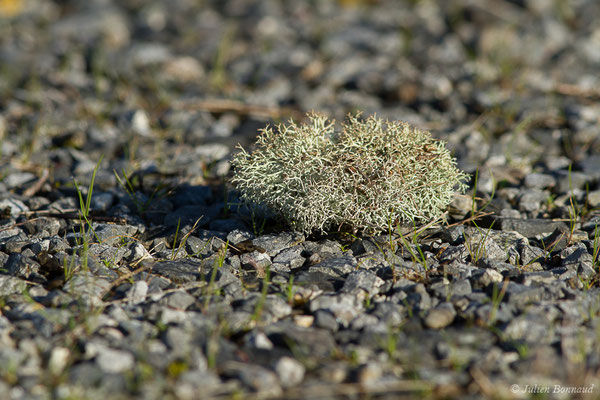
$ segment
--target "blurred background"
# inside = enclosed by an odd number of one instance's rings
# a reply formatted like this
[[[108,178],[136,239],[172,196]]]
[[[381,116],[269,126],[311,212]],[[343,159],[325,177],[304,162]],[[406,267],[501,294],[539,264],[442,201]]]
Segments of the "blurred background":
[[[111,170],[153,170],[182,175],[196,184],[229,173],[229,156],[237,142],[247,146],[264,124],[303,116],[306,111],[317,110],[340,120],[349,112],[359,110],[388,118],[405,120],[433,132],[434,136],[448,141],[462,168],[470,172],[483,166],[513,181],[534,168],[556,169],[598,153],[600,130],[600,2],[593,0],[451,0],[447,1],[409,0],[0,0],[0,175],[18,171],[35,175],[38,168],[50,168],[53,181],[71,180],[71,176],[89,175],[102,154],[107,172],[100,182],[114,180]]]

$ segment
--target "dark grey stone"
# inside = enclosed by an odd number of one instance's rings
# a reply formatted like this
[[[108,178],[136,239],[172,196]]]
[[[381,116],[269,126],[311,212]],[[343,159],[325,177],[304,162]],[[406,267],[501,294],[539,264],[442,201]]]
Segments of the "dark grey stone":
[[[93,274],[89,272],[82,271],[77,273],[63,285],[63,290],[75,296],[87,295],[98,298],[104,294],[109,289],[111,285],[109,281]]]
[[[44,217],[40,217],[28,221],[23,225],[23,229],[28,233],[32,235],[44,233],[46,237],[47,236],[53,236],[57,235],[61,226],[60,222],[56,219]]]
[[[519,251],[519,259],[520,265],[525,266],[535,262],[542,263],[544,262],[546,256],[546,252],[544,250],[534,246],[526,245],[521,245]]]
[[[301,354],[319,357],[327,356],[336,346],[335,341],[330,331],[322,329],[308,328],[298,326],[286,321],[281,321],[264,328],[265,333],[275,346],[282,346],[286,348],[294,347],[294,351],[298,351]]]
[[[250,364],[238,362],[230,361],[223,365],[222,368],[223,374],[229,377],[238,379],[245,385],[253,390],[266,396],[279,396],[283,393],[277,376],[274,372],[270,370],[255,364]]]
[[[517,231],[522,235],[529,238],[546,233],[551,233],[557,229],[563,232],[568,231],[568,227],[564,222],[550,221],[543,219],[526,219],[504,218],[497,218],[494,227],[496,229],[500,229],[504,231]]]
[[[541,287],[535,287],[527,286],[513,282],[509,282],[508,287],[507,285],[505,300],[516,305],[521,306],[532,303],[538,303],[543,299],[544,289]]]
[[[57,252],[62,252],[70,248],[68,243],[63,240],[62,238],[58,237],[51,237],[49,240],[49,246],[48,251],[52,254],[59,253]]]
[[[69,378],[73,383],[88,387],[97,386],[102,380],[105,375],[105,373],[99,366],[92,362],[84,362],[73,366],[69,371]]]
[[[341,325],[348,326],[351,321],[363,311],[363,302],[354,295],[348,294],[340,294],[338,295],[322,295],[318,297],[310,302],[310,309],[313,313],[320,309],[332,313]]]
[[[252,240],[253,245],[264,250],[270,257],[274,257],[282,250],[293,246],[300,243],[304,240],[303,236],[299,234],[291,232],[284,232],[277,234],[269,234],[260,236],[253,239]]]
[[[263,253],[256,251],[249,253],[245,253],[240,256],[240,262],[242,267],[247,270],[251,270],[256,271],[259,276],[261,277],[265,275],[266,268],[271,265],[271,259],[267,253]]]
[[[441,234],[442,240],[451,244],[452,245],[458,245],[464,242],[464,235],[465,229],[464,225],[459,225],[446,229],[442,229]]]
[[[291,247],[287,248],[278,253],[273,259],[273,263],[282,264],[289,267],[289,268],[294,269],[301,267],[305,263],[305,258],[301,256],[303,250],[303,246],[298,245]]]
[[[425,311],[430,309],[432,305],[432,300],[424,285],[420,283],[415,285],[407,292],[406,303],[417,310],[421,311]]]
[[[187,237],[185,244],[185,249],[189,255],[195,256],[197,257],[201,256],[205,256],[209,254],[213,251],[213,239],[201,239],[193,235]]]
[[[310,266],[308,270],[310,272],[319,272],[330,275],[336,277],[342,277],[347,275],[356,269],[357,262],[355,258],[351,256],[345,256],[341,257],[335,258],[330,258],[315,265]]]
[[[113,268],[120,264],[122,260],[130,251],[125,247],[114,247],[109,245],[103,244],[99,244],[95,243],[89,246],[89,256],[95,258],[112,266]]]
[[[369,296],[373,296],[379,292],[379,288],[384,284],[384,281],[371,271],[360,269],[360,270],[351,272],[346,278],[341,292],[352,293],[356,293],[357,290],[362,290],[368,293]]]
[[[380,248],[378,244],[374,240],[370,239],[359,238],[351,243],[350,248],[355,256],[363,255],[368,254],[378,253]]]
[[[433,284],[429,287],[435,294],[438,297],[442,299],[449,298],[453,296],[462,296],[470,294],[472,291],[471,282],[467,279],[459,279],[451,282],[450,283],[440,282]]]
[[[40,268],[40,264],[35,261],[31,257],[27,257],[25,254],[11,253],[9,257],[4,264],[4,268],[8,274],[18,277],[22,278],[29,279],[34,275],[38,275]]]
[[[125,225],[93,223],[92,226],[96,237],[102,244],[109,245],[117,245],[121,244],[124,240],[127,241],[136,234],[138,230],[137,227],[130,225]]]
[[[594,274],[593,258],[591,254],[589,253],[585,244],[580,242],[561,251],[560,255],[562,259],[562,266],[568,269],[573,269],[579,273],[583,273],[586,279],[590,277]]]
[[[236,245],[241,242],[254,239],[255,236],[250,231],[246,230],[235,229],[228,233],[227,237],[227,241],[232,245]]]
[[[449,245],[443,252],[440,256],[440,262],[458,262],[464,264],[470,255],[468,248],[463,244],[458,245]]]
[[[320,328],[329,330],[335,333],[338,329],[338,324],[335,317],[331,312],[323,310],[317,310],[314,314],[314,326]]]
[[[162,261],[153,263],[151,268],[153,272],[162,276],[176,283],[186,283],[195,281],[203,278],[204,276],[202,269],[202,263],[199,261],[188,259],[180,259],[182,260],[168,261]]]
[[[506,323],[510,321],[514,316],[515,312],[513,306],[505,303],[500,303],[497,305],[488,303],[483,305],[474,303],[474,304],[461,313],[463,318],[470,320],[474,320],[485,326],[490,325]]]
[[[406,313],[405,307],[399,304],[388,301],[377,303],[376,304],[372,312],[372,314],[376,316],[389,327],[395,327],[400,326],[405,317]]]
[[[167,330],[164,335],[164,339],[165,343],[169,347],[176,357],[185,357],[190,354],[194,345],[194,335],[192,331],[188,329],[185,329],[180,327],[170,326]],[[199,345],[203,346],[207,343],[201,341]]]
[[[303,243],[307,253],[309,256],[318,255],[318,260],[316,263],[320,262],[329,258],[341,257],[344,253],[340,243],[330,240],[323,240],[319,242],[306,241]]]

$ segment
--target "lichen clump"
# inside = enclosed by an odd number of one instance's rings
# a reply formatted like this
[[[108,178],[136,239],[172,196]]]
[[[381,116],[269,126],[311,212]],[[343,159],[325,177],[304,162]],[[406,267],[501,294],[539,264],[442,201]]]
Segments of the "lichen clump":
[[[251,154],[242,149],[233,159],[235,173],[232,181],[246,201],[263,204],[282,216],[293,228],[306,233],[343,229],[372,234],[383,231],[399,223],[418,224],[427,222],[440,216],[452,199],[456,188],[464,192],[467,175],[458,169],[444,143],[431,137],[430,133],[399,121],[384,121],[374,116],[363,119],[358,115],[350,115],[340,131],[335,131],[335,123],[320,114],[308,114],[308,123],[297,124],[293,122],[263,129],[256,142],[256,148]]]

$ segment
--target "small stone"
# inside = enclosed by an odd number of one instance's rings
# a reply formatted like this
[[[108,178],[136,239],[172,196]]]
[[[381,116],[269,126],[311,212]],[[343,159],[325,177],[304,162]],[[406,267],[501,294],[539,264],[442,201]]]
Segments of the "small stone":
[[[506,301],[520,306],[532,303],[536,303],[541,301],[544,293],[544,287],[535,287],[527,286],[513,282],[509,282],[507,287],[506,294]]]
[[[475,278],[475,280],[480,287],[487,287],[489,284],[502,282],[504,278],[502,274],[492,269],[485,269],[480,275]]]
[[[128,371],[134,366],[134,358],[132,354],[125,351],[104,347],[98,351],[96,358],[96,363],[104,372],[111,373],[120,373]]]
[[[75,276],[64,284],[63,290],[76,296],[85,295],[89,295],[98,299],[112,286],[108,280],[96,276],[90,272],[78,272]]]
[[[298,268],[302,266],[305,262],[305,258],[301,256],[303,250],[302,246],[297,245],[283,250],[279,253],[273,258],[273,263],[278,263],[287,266],[292,269]]]
[[[135,110],[126,114],[125,118],[125,122],[128,128],[138,135],[146,137],[150,137],[151,133],[150,120],[146,112],[142,110]]]
[[[336,342],[331,332],[323,329],[306,328],[296,325],[290,321],[280,321],[269,326],[265,326],[264,331],[275,346],[290,346],[291,343],[295,343],[295,350],[306,356],[317,357],[329,357],[336,346]]]
[[[244,230],[236,229],[230,232],[229,232],[227,236],[227,240],[231,245],[236,246],[238,243],[248,241],[246,240],[251,240],[255,237],[254,236],[250,231]]]
[[[341,322],[344,326],[348,326],[351,321],[359,315],[363,308],[362,301],[356,296],[348,294],[342,294],[338,295],[322,295],[315,299],[310,304],[310,308],[311,312],[315,312],[318,310],[323,310],[331,312],[339,322]]]
[[[539,210],[543,204],[547,201],[549,197],[549,193],[538,189],[523,189],[519,198],[519,210],[523,212],[533,212]]]
[[[196,297],[192,296],[183,290],[180,290],[175,292],[168,294],[161,298],[158,303],[175,309],[184,310],[196,302]]]
[[[281,357],[275,365],[275,370],[283,387],[288,388],[295,386],[299,384],[303,381],[306,369],[303,364],[296,360],[292,358],[288,357]]]
[[[547,219],[526,219],[504,218],[497,218],[494,227],[496,229],[500,229],[503,231],[516,231],[527,238],[531,238],[543,233],[550,233],[557,229],[563,232],[569,231],[567,226],[564,222],[545,220]]]
[[[259,277],[264,276],[266,268],[271,264],[271,259],[268,254],[259,252],[255,250],[249,253],[245,253],[240,256],[240,262],[243,268],[247,270],[254,270],[258,273]]]
[[[115,201],[115,194],[108,192],[102,192],[98,193],[94,190],[93,195],[91,202],[91,207],[93,210],[106,211],[110,208]]]
[[[250,388],[260,393],[265,396],[274,397],[282,395],[282,390],[277,375],[273,372],[259,365],[228,361],[221,369],[225,375],[237,378],[244,384]]]
[[[61,374],[64,370],[68,363],[70,355],[70,350],[64,347],[56,347],[52,349],[48,363],[48,368],[52,374],[56,376]]]
[[[530,265],[531,263],[544,261],[545,257],[545,251],[540,248],[528,245],[522,245],[519,251],[520,265],[525,266]]]
[[[301,234],[286,232],[278,234],[270,234],[261,236],[256,238],[252,240],[252,242],[256,248],[262,248],[269,256],[273,257],[283,250],[292,246],[296,243],[302,242],[304,238]]]
[[[156,262],[152,267],[152,271],[157,274],[161,275],[177,283],[189,283],[203,278],[203,274],[201,272],[202,263],[201,262],[188,259],[180,259],[180,260]]]
[[[206,256],[212,252],[212,244],[211,239],[201,239],[195,236],[191,235],[186,240],[185,245],[185,249],[188,254],[189,255],[197,257]]]
[[[131,304],[138,304],[144,301],[148,292],[148,282],[140,280],[135,282],[128,291],[127,294],[128,302]]]
[[[359,238],[351,243],[350,248],[355,256],[371,254],[379,252],[379,249],[374,241],[370,239]]]
[[[173,324],[180,324],[189,318],[188,312],[184,311],[186,310],[164,307],[160,312],[159,322],[164,325]]]
[[[386,302],[376,303],[374,310],[373,309],[372,314],[378,317],[380,321],[384,322],[387,326],[392,327],[396,327],[400,326],[404,319],[405,311],[405,307],[399,304],[393,303],[389,301],[384,301]]]
[[[36,175],[32,173],[28,172],[13,172],[3,178],[3,183],[10,189],[15,189],[22,188],[26,183],[36,180]],[[2,204],[3,201],[0,201],[0,210],[4,208]],[[12,199],[8,201],[23,203],[18,200],[12,200]]]
[[[442,229],[441,234],[442,240],[452,245],[456,245],[460,244],[464,241],[465,225],[458,225],[456,226]]]
[[[130,225],[104,224],[105,223],[93,223],[92,225],[96,236],[102,244],[109,245],[119,245],[124,239],[132,237],[136,234],[138,230],[137,227]]]
[[[406,293],[406,303],[411,306],[421,311],[425,311],[430,309],[432,304],[432,300],[424,285],[421,283],[409,287],[407,291],[401,290]]]
[[[543,315],[537,314],[522,314],[512,319],[503,330],[509,339],[514,340],[523,340],[529,343],[534,343],[537,345],[544,343],[549,344],[553,339],[553,333],[551,328],[550,330],[550,321],[546,320]]]
[[[167,60],[164,65],[164,74],[171,80],[182,82],[198,82],[204,75],[204,70],[199,62],[195,58],[187,56],[183,56]]]
[[[596,208],[600,206],[600,190],[596,190],[588,192],[587,197],[587,201],[588,205],[592,208]]]
[[[58,234],[60,227],[60,223],[57,219],[43,217],[39,217],[28,221],[23,225],[23,229],[29,234],[38,234],[43,232],[47,232],[47,236],[55,236]]]
[[[378,318],[371,314],[361,314],[352,320],[349,328],[353,331],[360,331],[369,328],[376,327],[379,322]]]
[[[585,158],[579,162],[583,170],[584,174],[591,176],[595,180],[600,179],[600,155],[592,153],[593,155],[589,156]]]
[[[538,173],[529,173],[525,178],[524,183],[526,187],[536,189],[545,189],[552,188],[555,184],[555,180],[553,176],[548,174]]]
[[[381,365],[372,361],[361,367],[358,372],[358,380],[362,385],[366,385],[368,386],[376,384],[378,380],[382,377],[383,373],[383,369]]]
[[[372,296],[378,293],[378,290],[385,282],[374,273],[370,271],[364,270],[360,270],[351,272],[347,277],[344,284],[342,291],[348,293],[353,293],[358,290],[362,290],[366,292],[371,296]]]
[[[315,318],[314,316],[310,315],[298,315],[294,316],[294,322],[296,325],[308,328],[312,326],[314,322]]]
[[[258,349],[271,350],[273,349],[274,345],[264,333],[259,331],[252,331],[244,336],[244,343],[247,345]]]
[[[27,286],[27,282],[21,279],[11,276],[4,275],[0,275],[0,296],[6,296],[11,294],[20,293],[24,291]]]
[[[126,256],[126,260],[130,262],[135,263],[145,259],[151,259],[153,258],[149,251],[139,242],[135,241],[129,247],[130,253]]]
[[[338,329],[338,324],[335,317],[331,312],[323,310],[317,310],[314,314],[314,326],[321,328],[326,329],[335,333]]]
[[[21,201],[17,199],[4,199],[0,201],[0,215],[4,215],[8,214],[12,217],[17,217],[23,213],[28,212],[29,208]]]
[[[453,321],[456,315],[456,311],[451,303],[442,303],[430,311],[426,318],[424,322],[427,327],[433,329],[441,329],[450,325]]]
[[[321,272],[325,274],[337,277],[341,277],[345,276],[350,273],[356,268],[357,262],[355,258],[351,256],[341,256],[343,257],[331,258],[326,260],[319,263],[315,265],[310,266],[308,270],[310,272]]]
[[[581,265],[585,264],[593,268],[594,261],[592,255],[588,252],[587,248],[584,243],[579,242],[572,246],[565,249],[561,251],[560,255],[562,259],[562,266],[568,269],[573,269],[578,270]]]

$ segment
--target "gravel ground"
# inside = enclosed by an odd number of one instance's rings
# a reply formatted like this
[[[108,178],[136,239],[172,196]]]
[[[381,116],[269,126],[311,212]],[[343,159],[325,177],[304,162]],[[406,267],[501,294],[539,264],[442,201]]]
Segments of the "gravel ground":
[[[434,1],[134,0],[0,0],[0,397],[15,399],[105,399],[288,398],[355,399],[450,398],[543,399],[600,398],[600,111],[600,3],[593,0]],[[247,147],[265,124],[302,116],[313,109],[339,119],[355,109],[409,122],[446,141],[462,169],[473,175],[468,192],[451,203],[446,222],[419,232],[391,233],[377,237],[303,236],[275,220],[253,215],[241,206],[229,181],[231,156],[238,142]]]

